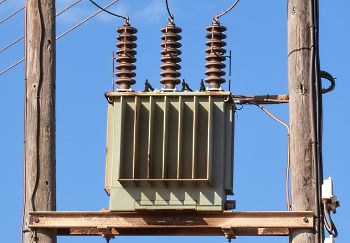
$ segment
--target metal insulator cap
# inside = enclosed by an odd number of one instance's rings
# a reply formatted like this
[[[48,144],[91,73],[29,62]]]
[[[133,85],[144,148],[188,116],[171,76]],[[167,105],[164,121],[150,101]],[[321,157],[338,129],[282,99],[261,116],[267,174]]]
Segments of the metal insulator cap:
[[[182,45],[178,41],[182,39],[179,34],[183,30],[180,28],[175,26],[173,20],[169,20],[169,24],[161,29],[162,33],[164,33],[160,38],[164,41],[160,46],[164,48],[160,53],[164,56],[160,59],[164,63],[160,66],[163,70],[160,74],[163,78],[159,81],[164,85],[163,90],[174,90],[177,84],[181,82],[179,78],[181,74],[177,71],[182,67],[177,63],[181,62],[181,58],[178,56],[182,53],[179,49]]]
[[[214,20],[211,25],[206,28],[210,32],[205,36],[209,39],[205,44],[209,47],[205,50],[208,55],[204,58],[208,61],[205,66],[207,69],[205,73],[208,77],[204,81],[209,84],[209,90],[221,90],[221,84],[225,82],[224,78],[221,77],[225,75],[223,69],[227,66],[222,62],[226,60],[225,54],[226,52],[224,46],[226,46],[226,42],[222,41],[227,37],[223,32],[227,30],[227,28],[223,26],[216,20]]]
[[[133,79],[136,75],[134,71],[137,67],[133,64],[137,61],[136,60],[135,56],[137,53],[135,49],[138,45],[134,42],[138,39],[135,35],[137,33],[137,29],[133,27],[127,22],[123,26],[118,28],[117,32],[119,33],[117,37],[118,41],[116,45],[118,49],[117,49],[116,53],[117,55],[116,60],[117,62],[115,75],[117,78],[115,82],[119,85],[119,89],[124,90],[129,90],[132,85],[137,82]]]

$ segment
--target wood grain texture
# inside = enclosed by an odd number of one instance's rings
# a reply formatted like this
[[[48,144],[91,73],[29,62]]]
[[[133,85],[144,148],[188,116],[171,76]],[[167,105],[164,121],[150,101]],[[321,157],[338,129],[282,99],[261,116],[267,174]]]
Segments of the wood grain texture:
[[[315,211],[315,184],[313,166],[313,153],[312,148],[313,144],[312,137],[312,116],[310,106],[312,99],[311,91],[312,79],[311,68],[312,62],[311,17],[311,0],[288,0],[288,68],[290,115],[290,158],[292,210],[306,210]],[[291,237],[292,243],[313,243],[317,241],[313,230],[308,229],[298,230],[292,230]]]
[[[25,183],[26,191],[25,195],[26,205],[25,209],[26,213],[26,224],[29,217],[28,212],[39,210],[56,210],[56,180],[55,176],[56,170],[56,150],[55,139],[56,135],[55,116],[55,64],[56,55],[55,50],[55,0],[26,0],[26,19],[27,27],[26,50],[26,90],[25,135],[25,163],[26,179]],[[56,237],[54,231],[40,230],[34,233],[28,232],[25,236],[25,242],[56,243]]]

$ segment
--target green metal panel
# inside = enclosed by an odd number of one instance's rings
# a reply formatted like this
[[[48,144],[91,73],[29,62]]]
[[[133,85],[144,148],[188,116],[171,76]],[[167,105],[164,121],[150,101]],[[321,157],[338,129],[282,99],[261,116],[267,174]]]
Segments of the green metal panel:
[[[110,196],[110,211],[125,211],[167,209],[187,209],[207,211],[224,211],[227,195],[233,194],[233,118],[234,106],[230,92],[114,92],[105,94],[110,102],[108,109],[107,149],[106,164],[106,177],[105,188]]]

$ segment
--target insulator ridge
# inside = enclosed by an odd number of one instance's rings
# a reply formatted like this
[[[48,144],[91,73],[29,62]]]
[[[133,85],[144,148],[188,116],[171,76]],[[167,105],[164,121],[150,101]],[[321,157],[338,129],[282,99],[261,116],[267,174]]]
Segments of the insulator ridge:
[[[137,53],[135,49],[138,45],[134,42],[138,39],[135,34],[137,33],[137,29],[133,27],[127,22],[123,26],[118,28],[117,32],[119,33],[117,37],[118,42],[117,45],[118,50],[116,52],[117,56],[116,60],[118,63],[116,66],[116,71],[115,75],[117,78],[115,82],[119,85],[119,89],[127,90],[131,88],[131,85],[135,84],[135,80],[133,79],[136,75],[134,71],[137,67],[133,64],[136,62],[135,54]]]
[[[177,63],[181,62],[180,54],[181,56],[181,50],[178,49],[183,45],[178,41],[182,39],[179,33],[181,33],[182,29],[174,25],[174,21],[170,18],[168,25],[162,28],[162,33],[165,33],[160,37],[164,42],[160,45],[164,49],[160,52],[163,56],[161,59],[162,65],[160,66],[164,71],[160,72],[162,77],[160,81],[164,86],[164,90],[173,90],[177,87],[175,86],[180,83],[180,73],[178,70],[182,67]]]
[[[226,27],[220,25],[220,23],[216,20],[214,20],[211,25],[206,28],[209,33],[205,36],[209,39],[206,43],[207,48],[206,51],[207,54],[206,59],[208,61],[205,66],[207,69],[205,73],[208,77],[204,81],[209,84],[209,90],[221,90],[221,84],[225,82],[224,78],[221,77],[225,75],[226,72],[222,70],[227,66],[222,62],[226,59],[225,55],[226,51],[224,47],[227,43],[223,40],[227,37],[224,33],[227,29]]]

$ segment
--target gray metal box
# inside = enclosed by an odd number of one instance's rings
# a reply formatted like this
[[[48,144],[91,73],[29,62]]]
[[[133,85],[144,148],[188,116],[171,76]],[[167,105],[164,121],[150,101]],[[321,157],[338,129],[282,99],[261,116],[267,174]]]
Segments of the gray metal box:
[[[227,92],[112,92],[105,95],[109,101],[108,110],[107,145],[105,188],[110,197],[109,210],[116,211],[154,210],[163,209],[186,209],[202,211],[224,211],[227,195],[233,195],[233,149],[234,105],[231,94]]]

